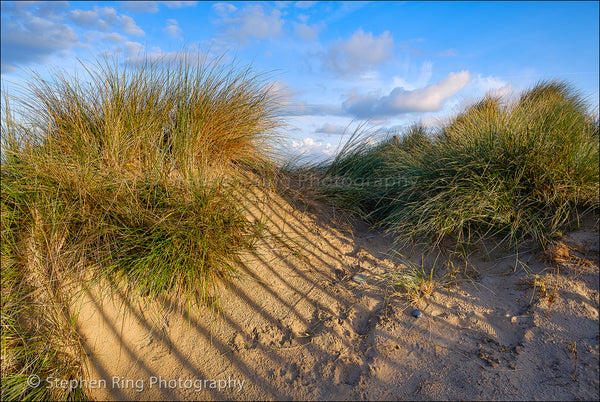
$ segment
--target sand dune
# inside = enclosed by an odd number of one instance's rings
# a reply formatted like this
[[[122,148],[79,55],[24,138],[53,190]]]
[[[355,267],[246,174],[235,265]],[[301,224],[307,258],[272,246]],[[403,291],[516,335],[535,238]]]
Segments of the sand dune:
[[[90,394],[97,399],[171,400],[220,399],[250,400],[259,399],[474,399],[514,400],[527,399],[597,399],[599,395],[598,262],[597,220],[567,237],[546,257],[527,251],[516,256],[505,250],[473,254],[465,268],[472,280],[461,280],[453,288],[439,287],[431,298],[421,303],[422,317],[412,318],[413,306],[396,293],[388,278],[389,273],[405,268],[400,259],[387,253],[392,247],[391,238],[360,223],[336,214],[324,205],[309,199],[292,204],[282,197],[271,193],[261,206],[249,212],[268,216],[270,236],[240,267],[240,278],[221,290],[219,314],[208,306],[194,307],[190,315],[170,307],[169,301],[139,300],[133,304],[120,294],[98,299],[95,288],[88,291],[80,304],[79,327],[88,352],[89,380],[102,380]],[[556,299],[552,301],[526,286],[524,264],[530,272],[538,273],[550,289],[558,277]],[[417,248],[401,251],[409,258],[419,262],[424,251]],[[362,285],[351,280],[355,273],[367,276]],[[425,253],[424,262],[430,265],[437,256]],[[285,235],[284,243],[276,238]]]

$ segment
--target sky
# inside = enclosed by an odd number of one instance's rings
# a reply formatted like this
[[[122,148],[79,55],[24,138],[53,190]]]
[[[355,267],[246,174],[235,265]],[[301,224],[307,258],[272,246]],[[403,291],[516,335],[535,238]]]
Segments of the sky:
[[[2,91],[10,94],[32,70],[43,74],[54,67],[68,71],[79,69],[76,59],[92,61],[105,52],[129,58],[145,51],[152,55],[165,55],[185,48],[191,51],[224,55],[267,75],[285,104],[284,149],[292,155],[317,160],[331,156],[356,127],[365,122],[381,135],[398,132],[416,121],[434,127],[486,93],[509,96],[530,87],[541,80],[564,79],[585,96],[597,112],[599,91],[599,1],[470,2],[413,1],[403,2],[317,2],[313,1],[251,2],[135,1],[110,2],[78,1],[1,2],[1,67]]]

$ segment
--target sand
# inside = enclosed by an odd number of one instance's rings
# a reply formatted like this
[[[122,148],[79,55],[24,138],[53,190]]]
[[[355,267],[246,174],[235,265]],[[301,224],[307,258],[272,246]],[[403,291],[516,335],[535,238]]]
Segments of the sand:
[[[272,194],[268,203],[250,212],[257,216],[262,211],[273,234],[286,233],[288,248],[273,236],[244,258],[239,277],[220,291],[220,312],[216,316],[210,306],[195,306],[189,315],[171,307],[167,300],[139,300],[132,305],[122,294],[99,298],[96,289],[87,291],[80,305],[78,327],[87,350],[89,372],[84,385],[97,400],[220,400],[327,399],[376,400],[380,399],[597,400],[599,396],[599,314],[598,239],[597,217],[556,243],[552,250],[544,254],[528,251],[525,245],[517,257],[505,249],[481,250],[470,256],[467,263],[456,258],[451,259],[468,276],[448,286],[440,285],[429,299],[420,302],[421,318],[410,315],[415,308],[395,288],[389,276],[407,267],[397,255],[390,253],[392,238],[361,223],[343,217],[323,204],[309,199],[290,201]],[[423,261],[428,268],[437,256],[414,247],[400,251],[413,262]],[[539,274],[547,289],[544,296],[539,287],[528,288],[529,274]],[[351,279],[356,273],[367,276],[361,285]]]

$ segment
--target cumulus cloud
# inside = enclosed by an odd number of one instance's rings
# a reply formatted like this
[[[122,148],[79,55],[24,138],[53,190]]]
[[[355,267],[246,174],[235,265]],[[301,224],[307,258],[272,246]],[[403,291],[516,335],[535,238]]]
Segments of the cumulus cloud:
[[[69,7],[68,1],[15,1],[11,2],[3,1],[1,3],[2,14],[8,15],[12,18],[26,18],[32,14],[45,19],[58,19],[62,18],[61,12]]]
[[[118,19],[120,20],[121,29],[125,32],[131,35],[138,36],[144,36],[145,32],[138,26],[137,26],[135,22],[131,17],[127,16],[122,16]]]
[[[248,42],[250,38],[266,39],[267,38],[280,36],[282,33],[283,20],[281,11],[276,9],[272,10],[271,13],[265,12],[261,4],[252,4],[240,10],[233,11],[233,14],[227,12],[220,22],[224,29],[224,33],[226,37],[239,43],[244,44]]]
[[[166,27],[162,31],[173,38],[177,38],[180,37],[183,31],[182,30],[179,26],[178,22],[174,19],[169,19],[168,18]]]
[[[89,26],[96,25],[99,17],[98,13],[96,11],[86,10],[74,10],[69,13],[69,18],[76,24],[80,26]]]
[[[451,73],[445,78],[438,82],[422,88],[413,90],[407,90],[402,87],[395,87],[388,96],[378,97],[371,95],[362,95],[354,93],[344,102],[342,106],[344,110],[353,115],[360,118],[383,117],[389,117],[411,112],[431,112],[441,110],[443,102],[465,87],[471,80],[471,74],[467,71],[463,71],[456,73]]]
[[[213,4],[213,8],[217,14],[221,17],[226,17],[237,10],[237,7],[229,3],[224,3],[220,2],[220,3]]]
[[[378,36],[374,36],[372,32],[365,33],[360,27],[348,40],[344,41],[339,40],[332,43],[324,57],[324,63],[326,67],[332,71],[340,73],[355,73],[371,69],[380,64],[392,58],[394,47],[394,41],[390,32],[386,31]]]
[[[296,155],[300,155],[306,157],[310,159],[324,159],[334,154],[337,148],[330,143],[325,143],[316,141],[312,138],[306,137],[302,139],[297,141],[293,140],[290,145],[290,150]]]
[[[126,40],[126,37],[118,33],[114,32],[113,33],[105,34],[104,36],[104,40],[107,40],[113,43],[121,43]]]
[[[52,55],[63,50],[70,49],[78,44],[78,38],[72,28],[62,22],[56,15],[56,11],[61,8],[61,4],[51,7],[50,5],[31,3],[5,5],[3,1],[2,6],[1,43],[1,66],[2,72],[15,72],[18,65],[34,62],[42,62],[46,60]]]
[[[124,43],[127,39],[126,37],[116,32],[106,33],[95,31],[89,31],[83,34],[83,36],[88,45],[98,44],[102,44],[107,41],[115,44],[119,44]]]
[[[95,6],[92,10],[73,10],[68,13],[68,18],[75,24],[87,29],[90,28],[95,28],[101,31],[108,31],[121,30],[128,34],[136,36],[143,36],[145,33],[135,22],[131,17],[124,15],[119,15],[115,9],[110,7],[99,7]]]

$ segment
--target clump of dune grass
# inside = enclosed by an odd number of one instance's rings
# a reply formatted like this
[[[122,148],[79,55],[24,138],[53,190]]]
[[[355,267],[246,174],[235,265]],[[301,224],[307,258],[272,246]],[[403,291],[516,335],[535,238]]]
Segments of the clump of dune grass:
[[[439,283],[434,277],[434,266],[431,267],[428,273],[424,266],[411,263],[409,263],[406,269],[397,273],[395,284],[400,286],[402,290],[402,293],[413,305],[418,306],[432,295]]]
[[[362,218],[373,223],[379,223],[385,218],[393,206],[392,202],[400,189],[412,183],[414,179],[410,171],[403,175],[399,175],[396,167],[390,159],[390,153],[392,149],[400,149],[405,150],[404,157],[414,162],[430,141],[425,134],[425,129],[417,125],[410,127],[402,137],[395,135],[378,142],[373,139],[378,137],[377,132],[364,123],[357,126],[347,141],[331,161],[324,162],[318,167],[325,173],[319,191],[323,198],[348,211],[357,214]]]
[[[83,390],[75,386],[71,389],[58,387],[48,388],[45,380],[53,378],[71,380],[84,376],[83,357],[81,343],[74,324],[74,311],[70,309],[71,295],[68,291],[73,282],[69,278],[78,252],[64,243],[64,226],[60,220],[60,215],[52,212],[57,205],[48,199],[46,205],[37,207],[46,208],[48,221],[42,223],[39,208],[31,209],[27,203],[14,203],[17,189],[2,177],[1,220],[1,303],[2,389],[2,400],[49,400],[86,399]]]
[[[109,289],[121,288],[138,297],[167,295],[182,307],[213,300],[221,283],[226,283],[235,273],[235,264],[261,235],[260,223],[248,221],[240,200],[250,177],[273,174],[272,147],[280,123],[278,102],[264,76],[220,59],[195,58],[184,52],[174,59],[143,57],[128,61],[106,58],[91,64],[82,63],[85,79],[56,71],[45,77],[34,73],[21,92],[4,99],[2,129],[2,399],[69,399],[82,397],[82,389],[63,391],[27,387],[26,377],[35,373],[43,380],[49,376],[67,380],[82,376],[83,364],[72,301],[76,290],[97,283],[109,284]]]
[[[335,187],[331,185],[332,179],[325,181],[321,191],[332,199],[365,217],[375,224],[385,225],[395,233],[399,242],[423,240],[437,246],[444,238],[452,238],[463,245],[493,237],[514,245],[525,239],[533,239],[543,246],[569,226],[584,211],[598,208],[599,175],[598,170],[598,119],[582,96],[563,81],[544,81],[525,91],[511,102],[491,95],[468,107],[436,130],[414,125],[402,136],[389,138],[373,145],[354,137],[330,165],[329,176],[350,178],[349,185]],[[364,187],[355,185],[359,180],[371,182],[370,186]]]

